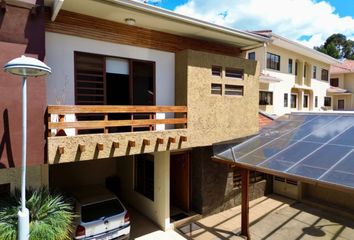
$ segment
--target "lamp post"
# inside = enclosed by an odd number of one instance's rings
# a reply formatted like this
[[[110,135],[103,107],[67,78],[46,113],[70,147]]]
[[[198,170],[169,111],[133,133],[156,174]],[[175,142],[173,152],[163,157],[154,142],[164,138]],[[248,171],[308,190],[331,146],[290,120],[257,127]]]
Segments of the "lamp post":
[[[51,68],[42,62],[37,59],[24,56],[20,57],[12,60],[5,64],[4,69],[7,72],[14,75],[22,76],[23,80],[22,89],[22,154],[21,189],[21,208],[18,213],[18,240],[27,240],[29,237],[29,211],[26,207],[26,158],[27,136],[27,77],[33,77],[46,76],[51,73]]]

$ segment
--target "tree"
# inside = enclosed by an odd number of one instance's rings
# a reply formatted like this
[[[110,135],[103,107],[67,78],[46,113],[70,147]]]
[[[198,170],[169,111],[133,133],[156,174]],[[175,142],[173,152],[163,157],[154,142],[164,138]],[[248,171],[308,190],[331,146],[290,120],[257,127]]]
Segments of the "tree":
[[[354,41],[353,41],[349,39],[344,35],[339,33],[332,35],[328,37],[324,44],[320,46],[315,46],[314,49],[321,52],[333,57],[333,58],[340,59],[353,59],[354,61]]]
[[[51,240],[62,240],[71,239],[72,226],[71,227],[74,216],[72,207],[60,194],[54,193],[50,193],[45,187],[37,190],[28,190],[26,194],[28,200],[26,204],[30,214],[30,240],[44,239]],[[19,209],[20,201],[20,195],[18,190],[15,193],[5,200],[2,199],[0,206],[0,239],[15,240],[17,239],[17,226],[18,218],[17,214]]]

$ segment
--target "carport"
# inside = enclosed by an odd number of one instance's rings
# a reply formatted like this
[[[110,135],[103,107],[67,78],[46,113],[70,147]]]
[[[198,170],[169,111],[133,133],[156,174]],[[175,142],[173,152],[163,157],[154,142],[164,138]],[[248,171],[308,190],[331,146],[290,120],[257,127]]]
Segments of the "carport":
[[[261,130],[259,134],[240,144],[236,145],[231,142],[224,144],[219,144],[214,146],[214,155],[213,160],[223,163],[236,166],[241,169],[242,177],[241,234],[250,240],[249,227],[249,201],[248,197],[249,175],[249,171],[253,170],[281,177],[294,179],[302,182],[311,184],[317,187],[325,187],[347,192],[354,192],[354,114],[350,113],[341,113],[331,112],[329,113],[300,113],[288,115],[274,121],[274,123],[268,127]]]

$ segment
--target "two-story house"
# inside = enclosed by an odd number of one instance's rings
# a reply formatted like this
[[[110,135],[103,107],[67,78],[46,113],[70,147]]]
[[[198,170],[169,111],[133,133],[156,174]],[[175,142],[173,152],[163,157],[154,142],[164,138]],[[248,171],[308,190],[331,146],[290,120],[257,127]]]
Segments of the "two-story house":
[[[240,188],[237,184],[237,172],[230,168],[212,161],[212,144],[232,139],[243,138],[258,132],[258,107],[259,63],[242,58],[242,49],[268,42],[268,37],[224,27],[191,18],[139,2],[124,0],[114,1],[76,0],[54,1],[49,0],[44,3],[47,8],[43,10],[43,1],[27,1],[28,7],[23,15],[23,32],[27,33],[30,29],[26,21],[37,25],[32,37],[33,42],[29,47],[24,43],[17,52],[7,51],[7,55],[1,55],[2,64],[23,53],[28,54],[30,49],[40,45],[45,62],[52,68],[52,75],[41,81],[29,80],[30,90],[29,118],[32,123],[29,135],[29,165],[33,166],[28,175],[28,186],[50,185],[49,187],[63,189],[92,184],[105,185],[118,194],[122,200],[148,217],[163,229],[169,229],[174,216],[180,212],[188,213],[192,211],[203,214],[209,214],[240,204]],[[7,155],[3,154],[1,160],[6,163],[0,173],[0,183],[12,188],[19,186],[20,160],[20,135],[10,135],[20,133],[15,119],[20,119],[21,115],[17,108],[20,82],[13,88],[7,88],[4,80],[9,77],[1,72],[1,86],[9,97],[8,106],[4,107],[3,138],[6,144]],[[254,182],[254,198],[265,193],[266,183],[258,176]],[[11,24],[10,17],[15,17],[14,8],[9,2],[3,12],[3,24]],[[1,44],[2,49],[9,50],[17,44],[8,45],[5,40]],[[18,152],[12,155],[11,145]],[[9,112],[11,125],[5,112]],[[15,108],[17,116],[12,117]]]
[[[333,110],[354,110],[354,98],[353,94],[354,90],[354,60],[344,60],[343,63],[331,66],[330,71],[330,96],[333,103]]]
[[[317,111],[325,108],[332,109],[332,105],[330,99],[327,95],[327,91],[329,88],[329,69],[331,64],[338,64],[339,62],[333,58],[295,42],[275,34],[270,31],[257,31],[253,33],[268,37],[272,40],[264,45],[257,46],[250,49],[244,48],[245,57],[250,60],[256,60],[260,62],[259,105],[260,110],[270,114],[281,115],[295,111]]]

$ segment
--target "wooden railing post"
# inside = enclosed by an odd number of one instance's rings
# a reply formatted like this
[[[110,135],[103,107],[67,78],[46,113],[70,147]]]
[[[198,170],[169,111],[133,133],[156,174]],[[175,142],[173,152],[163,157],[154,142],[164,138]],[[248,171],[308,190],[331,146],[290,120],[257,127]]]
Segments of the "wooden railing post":
[[[104,115],[104,121],[108,122],[108,115],[106,112]],[[109,130],[106,126],[104,129],[104,133],[108,133],[109,131]]]

